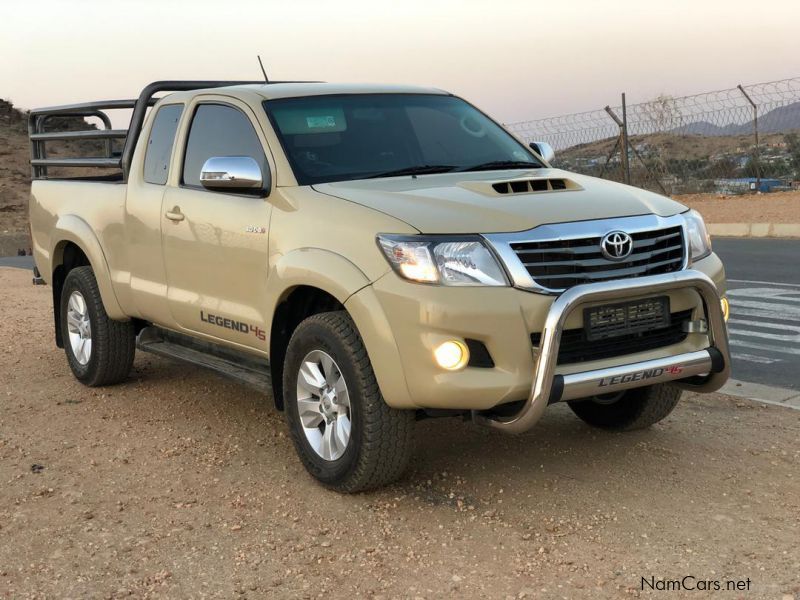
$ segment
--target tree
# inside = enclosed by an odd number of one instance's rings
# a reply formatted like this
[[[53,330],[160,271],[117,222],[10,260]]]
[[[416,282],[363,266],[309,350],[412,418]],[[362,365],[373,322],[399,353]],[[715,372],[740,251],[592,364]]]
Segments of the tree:
[[[709,167],[709,176],[723,178],[733,178],[737,176],[738,167],[735,161],[730,157],[724,157]]]
[[[790,159],[789,163],[794,172],[794,178],[800,178],[800,136],[795,132],[784,134],[784,140],[787,145],[787,149]]]
[[[748,159],[743,169],[743,176],[750,178],[756,178],[763,175],[758,159],[752,154]]]
[[[669,133],[678,128],[681,124],[681,113],[676,99],[667,95],[660,95],[654,99],[639,105],[638,109],[644,116],[647,123],[646,126],[649,131],[656,133],[662,132]]]

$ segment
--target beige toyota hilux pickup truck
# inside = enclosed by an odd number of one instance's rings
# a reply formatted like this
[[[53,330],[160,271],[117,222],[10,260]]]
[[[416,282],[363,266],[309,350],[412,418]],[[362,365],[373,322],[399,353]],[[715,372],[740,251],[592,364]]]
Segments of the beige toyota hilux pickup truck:
[[[672,200],[640,189],[551,168],[552,149],[543,143],[526,145],[465,100],[440,90],[409,87],[291,82],[168,81],[150,84],[137,99],[96,102],[34,110],[29,115],[33,175],[30,216],[37,277],[52,288],[56,340],[77,380],[92,387],[124,382],[138,349],[202,365],[271,393],[277,408],[284,411],[296,450],[308,471],[324,485],[347,493],[390,483],[402,474],[412,453],[414,421],[424,417],[469,416],[476,424],[515,434],[531,430],[549,404],[564,402],[590,426],[616,430],[645,428],[667,417],[685,390],[708,392],[718,389],[729,375],[724,272],[699,214]],[[84,145],[92,155],[48,157],[47,145],[56,139]],[[62,128],[65,117],[97,117],[101,127],[82,131]],[[112,129],[108,110],[132,109],[128,130]]]

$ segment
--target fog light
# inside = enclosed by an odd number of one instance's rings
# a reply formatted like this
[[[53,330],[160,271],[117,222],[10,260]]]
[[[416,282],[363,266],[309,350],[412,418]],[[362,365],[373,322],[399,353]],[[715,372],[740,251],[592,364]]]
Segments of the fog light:
[[[440,344],[434,351],[434,356],[437,363],[440,367],[449,370],[457,370],[463,368],[467,363],[469,359],[469,353],[467,347],[462,342],[451,340]]]
[[[729,318],[730,309],[729,304],[727,297],[722,297],[720,301],[724,319],[727,322]]]

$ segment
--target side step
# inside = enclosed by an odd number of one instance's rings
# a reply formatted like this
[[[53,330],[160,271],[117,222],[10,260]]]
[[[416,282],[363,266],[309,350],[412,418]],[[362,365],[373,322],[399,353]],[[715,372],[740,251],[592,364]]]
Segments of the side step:
[[[263,393],[272,394],[272,387],[269,362],[265,359],[209,342],[153,326],[147,326],[137,336],[136,345],[139,350],[185,362],[205,368],[254,388]]]

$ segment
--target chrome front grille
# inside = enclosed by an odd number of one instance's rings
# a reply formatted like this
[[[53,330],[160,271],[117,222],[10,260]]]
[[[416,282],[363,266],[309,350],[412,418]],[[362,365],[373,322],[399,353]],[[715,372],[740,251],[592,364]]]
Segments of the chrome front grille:
[[[665,273],[680,270],[683,262],[683,239],[681,226],[668,229],[633,233],[633,250],[628,257],[620,261],[607,260],[601,253],[601,237],[510,244],[512,248],[536,283],[550,289],[566,289],[578,284]]]
[[[688,263],[683,216],[662,217],[652,215],[633,217],[543,225],[526,232],[502,234],[489,234],[484,236],[503,260],[516,287],[549,293],[559,293],[575,285],[669,273],[685,269]],[[614,260],[601,250],[601,243],[605,235],[617,231],[627,233],[633,242],[630,254],[621,260]]]

